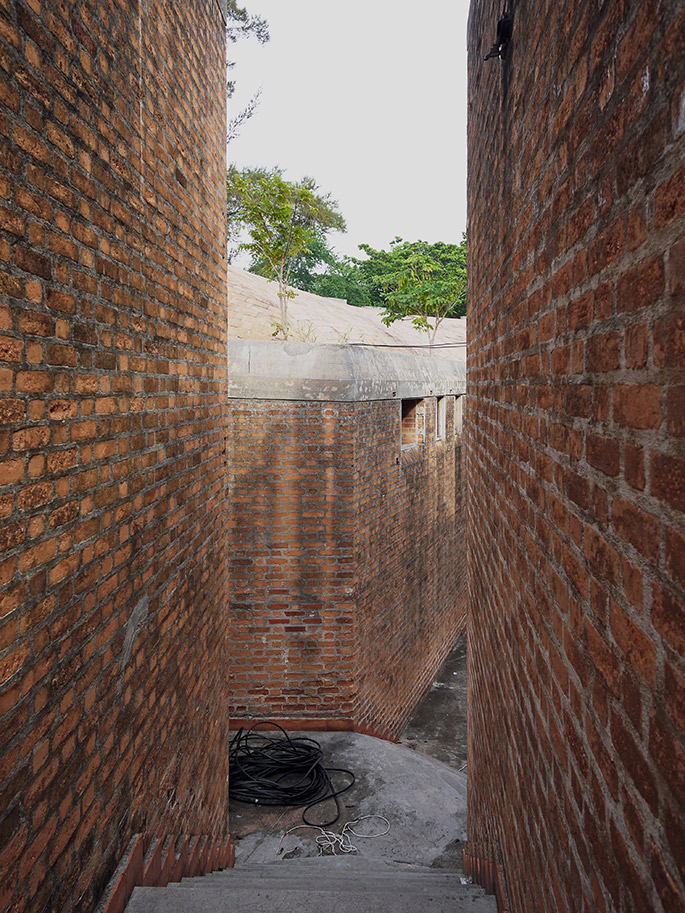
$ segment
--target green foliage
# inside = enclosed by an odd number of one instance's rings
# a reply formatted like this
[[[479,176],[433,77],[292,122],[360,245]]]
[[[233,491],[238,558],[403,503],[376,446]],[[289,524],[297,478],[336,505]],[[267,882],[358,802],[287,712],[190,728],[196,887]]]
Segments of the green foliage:
[[[236,0],[227,0],[227,13],[226,36],[228,42],[235,43],[239,38],[253,36],[261,43],[269,41],[268,23],[261,17],[250,13],[244,8],[239,6]]]
[[[345,257],[336,261],[323,273],[315,275],[311,290],[317,294],[327,297],[335,297],[344,299],[351,305],[361,307],[373,304],[369,289],[364,283],[359,271],[358,262],[352,258]]]
[[[291,284],[297,288],[327,297],[338,297],[355,306],[379,306],[385,309],[383,318],[387,325],[402,317],[411,316],[416,326],[427,331],[434,337],[436,328],[444,317],[457,317],[466,314],[466,239],[459,245],[442,243],[404,242],[398,237],[391,243],[390,250],[375,250],[365,243],[359,246],[367,255],[366,259],[339,257],[327,246],[325,233],[318,233],[313,243],[293,260],[290,276]],[[250,267],[251,271],[268,276],[268,266],[258,259]]]
[[[390,250],[375,250],[365,243],[359,246],[367,255],[367,260],[357,261],[359,272],[373,302],[384,306],[383,320],[387,325],[404,317],[412,317],[414,326],[429,333],[432,345],[439,325],[445,317],[458,317],[466,314],[466,236],[459,245],[437,242],[432,244],[422,241],[406,242],[397,237],[391,244]]]
[[[250,252],[256,270],[269,279],[278,281],[278,294],[281,311],[280,321],[275,334],[288,338],[287,300],[294,296],[291,286],[293,266],[304,253],[311,250],[332,230],[345,231],[346,224],[335,202],[328,195],[320,195],[314,179],[307,177],[296,183],[285,180],[281,169],[246,168],[240,171],[233,164],[227,172],[227,216],[229,237],[235,241],[243,230],[248,232],[249,240],[239,244],[238,248]]]
[[[334,265],[336,261],[335,256],[326,243],[325,231],[313,227],[311,243],[293,259],[290,271],[290,283],[294,288],[305,291],[314,291],[322,267],[328,268]],[[252,261],[249,268],[250,272],[267,277],[269,276],[269,265],[262,257]]]
[[[397,237],[387,250],[375,250],[367,244],[359,245],[367,259],[338,257],[326,245],[325,236],[321,235],[313,245],[296,259],[291,273],[292,283],[298,288],[324,296],[342,298],[356,306],[376,305],[384,308],[383,320],[388,324],[409,315],[417,327],[429,333],[433,342],[437,328],[444,317],[462,317],[466,312],[466,238],[458,246],[441,242],[430,244],[424,241],[406,242]],[[262,264],[253,264],[253,271],[262,272]]]
[[[368,290],[361,280],[356,259],[346,257],[339,258],[327,245],[325,233],[319,230],[311,245],[294,258],[290,274],[290,284],[296,288],[326,297],[344,298],[352,306],[363,306],[371,304]],[[264,261],[260,260],[251,264],[250,271],[262,275],[268,275]]]

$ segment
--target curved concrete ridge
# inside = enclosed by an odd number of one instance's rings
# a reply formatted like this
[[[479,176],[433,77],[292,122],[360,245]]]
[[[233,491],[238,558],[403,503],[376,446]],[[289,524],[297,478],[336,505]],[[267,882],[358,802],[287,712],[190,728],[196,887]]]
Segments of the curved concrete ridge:
[[[324,345],[306,342],[251,340],[229,340],[228,345],[228,394],[230,398],[247,399],[355,402],[461,394],[466,390],[465,362],[429,358],[391,350],[348,345]]]
[[[386,863],[456,869],[460,867],[459,847],[466,838],[466,809],[467,781],[466,776],[437,760],[401,745],[357,733],[343,732],[297,734],[313,738],[322,745],[325,766],[351,769],[356,777],[355,785],[340,797],[343,807],[341,820],[329,828],[338,833],[344,823],[363,815],[383,815],[390,823],[389,834],[375,839],[353,838],[358,850],[357,857]],[[273,863],[277,861],[317,856],[316,830],[299,829],[283,839],[284,832],[293,826],[302,824],[301,810],[263,809],[231,802],[231,831],[248,831],[236,844],[236,866]],[[380,821],[368,820],[359,825],[358,831],[372,832],[383,827]],[[322,821],[331,812],[333,802],[321,808]],[[259,825],[252,829],[245,821],[251,817]],[[343,775],[334,775],[334,782],[344,782]],[[308,816],[314,820],[315,813],[313,809]]]

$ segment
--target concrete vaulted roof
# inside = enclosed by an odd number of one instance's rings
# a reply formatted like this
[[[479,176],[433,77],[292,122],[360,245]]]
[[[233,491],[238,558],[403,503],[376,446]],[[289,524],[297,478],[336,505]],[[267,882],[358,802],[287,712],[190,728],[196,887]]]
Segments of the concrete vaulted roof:
[[[285,341],[231,340],[228,345],[229,396],[233,398],[329,401],[361,401],[410,398],[465,393],[465,364],[461,362],[422,357],[392,350],[342,345],[331,345]]]
[[[415,329],[409,320],[398,321],[387,328],[380,319],[381,308],[354,308],[343,301],[300,292],[287,304],[292,337],[287,341],[274,339],[273,334],[280,313],[275,283],[233,267],[229,267],[229,395],[233,398],[329,401],[361,401],[460,394],[465,391],[465,355],[466,319],[445,319],[438,329],[436,344],[458,344],[444,348],[429,348],[427,335]]]
[[[414,328],[410,318],[397,321],[387,328],[381,321],[382,309],[377,307],[353,307],[343,299],[327,298],[306,292],[299,292],[288,302],[288,314],[291,331],[290,338],[294,341],[330,344],[363,343],[381,346],[397,346],[399,351],[453,361],[465,361],[466,319],[445,319],[439,327],[436,339],[437,348],[430,349],[428,334]],[[276,283],[229,265],[228,272],[229,300],[229,338],[271,340],[280,315]]]

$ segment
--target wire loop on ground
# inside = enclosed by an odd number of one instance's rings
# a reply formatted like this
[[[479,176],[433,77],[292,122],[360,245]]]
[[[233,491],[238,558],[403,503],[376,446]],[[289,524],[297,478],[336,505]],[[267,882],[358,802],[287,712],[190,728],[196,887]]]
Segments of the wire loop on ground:
[[[373,839],[387,835],[390,830],[390,823],[384,815],[364,815],[346,823],[338,834],[323,827],[307,824],[294,826],[283,833],[276,855],[280,855],[282,843],[286,836],[299,829],[314,829],[320,832],[315,839],[319,850],[319,855],[334,855],[354,853],[358,853],[358,847],[352,843],[350,837]],[[378,819],[384,822],[386,826],[383,831],[373,834],[362,834],[355,831],[353,826],[360,822],[368,819]]]
[[[291,738],[280,725],[267,721],[260,721],[247,730],[241,728],[231,740],[229,750],[229,797],[234,800],[261,805],[305,806],[302,816],[305,825],[325,828],[335,823],[340,818],[340,805],[338,797],[354,784],[355,776],[350,770],[339,768],[324,768],[321,745],[313,739],[305,737]],[[321,824],[313,824],[307,817],[307,811],[329,799],[335,800],[336,814],[332,819]],[[344,773],[351,779],[342,789],[335,790],[330,777],[330,773]],[[261,726],[273,726],[283,735],[254,731]]]

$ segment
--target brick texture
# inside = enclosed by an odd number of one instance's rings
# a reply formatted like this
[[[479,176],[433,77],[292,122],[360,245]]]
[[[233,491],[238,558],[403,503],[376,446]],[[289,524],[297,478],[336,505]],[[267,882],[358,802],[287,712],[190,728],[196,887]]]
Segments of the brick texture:
[[[467,408],[469,547],[469,839],[499,847],[515,913],[683,910],[683,865],[685,730],[682,708],[684,627],[683,366],[683,264],[684,10],[681,3],[634,0],[597,4],[575,0],[515,2],[513,44],[505,62],[485,60],[502,7],[493,0],[474,0],[469,18],[469,347]]]
[[[455,434],[453,398],[448,396],[446,439],[436,440],[436,402],[434,398],[422,399],[417,409],[419,444],[398,453],[399,404],[390,402],[364,404],[358,407],[355,471],[357,479],[356,506],[359,571],[357,594],[359,668],[355,728],[393,736],[398,734],[410,713],[465,626],[465,564],[461,434]]]
[[[191,5],[121,0],[0,2],[0,652],[0,910],[92,910],[135,832],[145,848],[172,835],[224,836],[227,795],[226,580],[226,487],[224,473],[226,296],[223,225],[225,101],[224,28],[216,0],[199,0]]]
[[[461,442],[454,434],[453,410],[449,410],[446,438],[436,441],[436,399],[427,397],[418,408],[422,442],[401,452],[399,401],[337,403],[236,400],[231,402],[228,441],[232,536],[229,563],[231,598],[231,716],[242,720],[265,717],[340,726],[346,719],[354,728],[392,737],[400,728],[465,623],[463,560],[454,571],[453,552],[463,553],[461,511]]]

